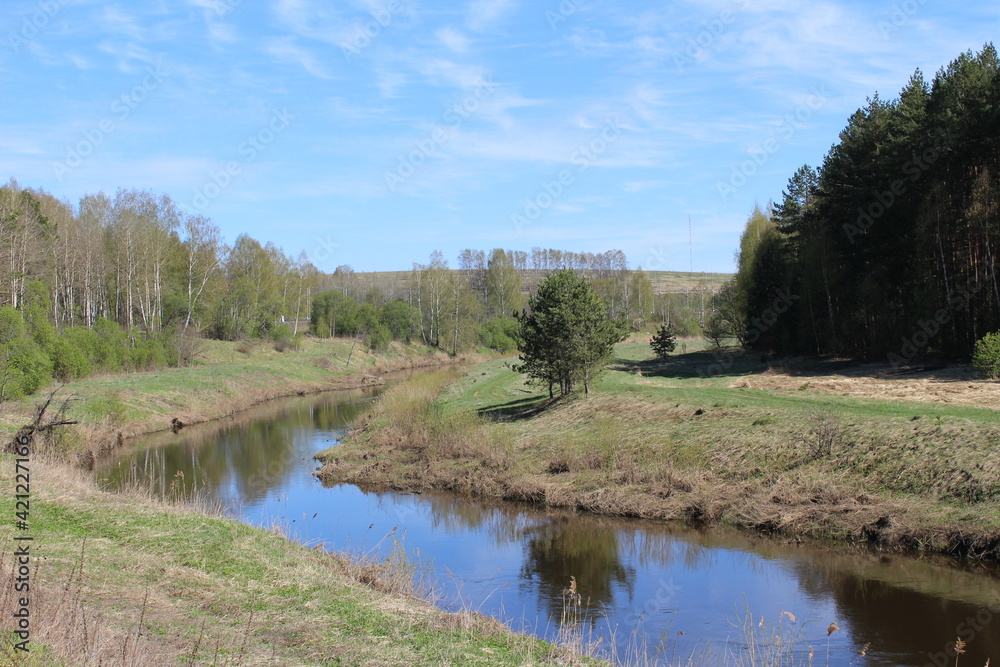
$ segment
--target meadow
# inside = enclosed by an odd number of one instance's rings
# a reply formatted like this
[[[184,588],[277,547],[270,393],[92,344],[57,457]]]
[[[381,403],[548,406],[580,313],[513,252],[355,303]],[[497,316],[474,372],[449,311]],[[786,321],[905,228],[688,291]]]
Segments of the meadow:
[[[813,537],[868,543],[885,548],[998,558],[1000,554],[1000,448],[1000,387],[963,368],[896,374],[889,366],[859,366],[839,361],[792,360],[779,366],[767,359],[734,351],[710,353],[702,341],[683,341],[678,354],[660,362],[643,341],[617,345],[614,362],[590,395],[551,400],[544,388],[531,386],[510,368],[515,359],[493,360],[470,367],[459,378],[454,370],[392,388],[357,426],[344,447],[323,453],[323,478],[400,489],[436,488],[619,516],[685,521],[698,525],[722,523],[797,539]]]

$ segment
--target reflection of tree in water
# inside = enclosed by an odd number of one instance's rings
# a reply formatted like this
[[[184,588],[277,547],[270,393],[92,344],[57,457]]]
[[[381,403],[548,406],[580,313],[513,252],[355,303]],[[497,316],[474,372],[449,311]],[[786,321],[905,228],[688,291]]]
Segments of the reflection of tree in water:
[[[531,520],[515,505],[470,498],[448,493],[424,493],[422,498],[428,505],[434,528],[450,533],[462,531],[478,531],[486,533],[499,545],[522,541],[525,530]]]
[[[1000,656],[1000,586],[997,581],[984,576],[904,558],[884,562],[872,556],[836,556],[829,553],[826,559],[814,558],[789,561],[802,589],[815,597],[832,596],[841,619],[848,622],[854,642],[859,645],[871,642],[868,654],[891,664],[906,665],[934,664],[932,657],[945,651],[946,646],[960,635],[968,644],[961,659],[964,664],[981,665],[989,658]],[[946,662],[951,665],[954,656],[948,656]]]
[[[620,555],[617,532],[592,521],[578,521],[571,517],[555,517],[526,530],[525,562],[522,567],[522,578],[526,580],[525,585],[537,587],[541,606],[546,607],[552,620],[558,623],[563,611],[563,592],[569,585],[571,576],[576,578],[577,590],[582,597],[581,617],[592,622],[601,617],[603,608],[613,602],[616,587],[623,588],[631,599],[635,582],[635,568],[623,565]]]
[[[245,504],[256,502],[286,485],[302,458],[309,458],[317,449],[317,438],[344,428],[356,415],[368,407],[359,399],[362,394],[352,392],[333,394],[265,405],[225,421],[183,430],[178,435],[165,435],[151,440],[150,446],[113,462],[111,466],[97,473],[111,486],[134,483],[149,487],[155,494],[185,497],[196,489],[232,503]]]

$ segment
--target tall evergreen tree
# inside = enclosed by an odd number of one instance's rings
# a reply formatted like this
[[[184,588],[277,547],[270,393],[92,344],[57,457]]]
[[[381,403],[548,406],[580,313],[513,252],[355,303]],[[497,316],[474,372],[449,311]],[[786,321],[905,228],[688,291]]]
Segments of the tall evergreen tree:
[[[556,386],[562,396],[570,393],[576,385],[582,383],[588,395],[590,386],[609,360],[614,344],[623,340],[627,332],[626,322],[609,319],[607,306],[586,281],[571,270],[563,269],[550,274],[539,286],[537,295],[529,298],[529,310],[520,315],[521,362],[516,369],[548,387],[551,397]]]

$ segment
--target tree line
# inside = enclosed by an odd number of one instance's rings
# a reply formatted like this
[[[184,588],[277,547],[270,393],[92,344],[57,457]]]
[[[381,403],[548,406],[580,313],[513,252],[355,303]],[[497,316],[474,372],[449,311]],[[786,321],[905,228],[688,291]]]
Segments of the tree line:
[[[234,340],[249,337],[291,338],[298,332],[281,322],[283,317],[306,318],[313,293],[322,286],[322,274],[302,255],[293,259],[271,243],[264,246],[246,234],[239,236],[231,247],[225,244],[220,230],[205,217],[183,214],[169,196],[121,189],[113,197],[102,193],[84,196],[76,207],[43,190],[23,188],[13,179],[0,188],[0,401],[30,393],[52,378],[71,379],[97,372],[145,370],[192,362],[191,334]]]
[[[303,253],[295,259],[270,242],[263,246],[247,234],[239,236],[231,247],[226,245],[219,228],[204,216],[184,214],[169,196],[121,189],[112,197],[102,193],[84,196],[76,207],[42,190],[22,188],[13,179],[0,190],[0,303],[20,309],[32,282],[40,283],[46,294],[50,320],[56,328],[79,326],[93,327],[100,319],[112,320],[125,329],[152,334],[168,329],[194,329],[225,340],[268,334],[281,317],[306,317],[312,293],[322,285],[322,275]]]
[[[887,358],[895,365],[930,355],[968,358],[977,340],[1000,327],[1000,285],[997,278],[1000,188],[1000,61],[991,43],[978,53],[966,52],[938,72],[929,83],[918,69],[896,99],[885,101],[877,94],[852,116],[817,170],[804,165],[792,176],[779,204],[753,210],[739,244],[738,273],[712,301],[717,314],[706,326],[709,330],[734,334],[745,348],[791,354],[851,354],[871,358]]]
[[[545,277],[559,271],[575,271],[600,296],[607,319],[625,322],[628,329],[638,332],[665,323],[680,335],[696,335],[701,331],[702,317],[698,301],[685,294],[656,294],[650,277],[641,267],[631,270],[625,254],[618,249],[596,254],[533,248],[531,252],[495,248],[489,252],[466,248],[459,253],[457,268],[452,268],[439,250],[432,253],[427,264],[415,263],[406,276],[356,273],[348,266],[340,266],[328,278],[331,289],[314,298],[310,325],[311,333],[320,336],[357,336],[374,347],[386,345],[389,340],[417,340],[453,354],[481,345],[504,353],[515,350],[517,319]]]
[[[304,252],[295,258],[271,243],[263,244],[244,233],[230,246],[211,219],[183,212],[169,196],[130,189],[84,196],[76,206],[41,189],[22,188],[13,178],[0,188],[0,401],[34,391],[52,377],[70,379],[98,372],[145,370],[191,362],[193,336],[232,340],[267,337],[286,347],[308,330],[317,336],[353,336],[378,350],[392,341],[419,341],[454,354],[479,346],[512,353],[518,338],[518,317],[544,274],[558,270],[577,270],[603,299],[609,319],[627,321],[635,331],[652,322],[673,322],[683,330],[696,331],[699,317],[682,302],[683,295],[655,295],[649,278],[641,269],[631,272],[623,252],[585,253],[536,248],[531,251],[463,249],[453,270],[439,251],[425,264],[415,263],[402,282],[374,283],[345,265],[328,275],[316,269]]]

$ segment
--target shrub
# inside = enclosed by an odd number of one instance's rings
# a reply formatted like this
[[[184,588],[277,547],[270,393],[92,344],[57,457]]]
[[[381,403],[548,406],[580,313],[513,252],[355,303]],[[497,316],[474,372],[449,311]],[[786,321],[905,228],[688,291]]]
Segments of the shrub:
[[[1000,378],[1000,330],[985,336],[975,344],[973,353],[972,362],[975,367],[987,378],[992,379],[996,379]]]
[[[519,325],[515,320],[503,317],[491,319],[484,323],[480,331],[479,338],[482,345],[501,353],[510,353],[516,351]]]
[[[5,306],[0,309],[0,401],[17,398],[35,391],[49,379],[52,373],[52,360],[29,334],[28,327],[20,312],[9,306]]]
[[[292,330],[286,323],[279,323],[270,328],[270,337],[273,342],[280,342],[285,344],[289,343],[292,337]]]
[[[388,327],[393,339],[399,340],[409,344],[418,329],[420,318],[420,311],[416,308],[399,299],[396,299],[385,304],[381,310],[381,322]]]
[[[16,379],[16,385],[11,388],[13,392],[4,398],[11,398],[17,395],[31,394],[48,381],[52,375],[52,363],[49,357],[34,340],[24,337],[13,342],[6,351],[7,365],[11,371],[11,376]]]
[[[102,317],[94,323],[93,332],[96,337],[96,345],[94,351],[95,356],[91,363],[108,372],[119,372],[124,368],[125,350],[127,345],[126,336],[117,323]]]
[[[377,324],[371,328],[366,337],[366,342],[371,351],[376,351],[387,349],[392,338],[389,328],[381,324]]]
[[[58,379],[64,381],[85,377],[91,373],[91,365],[83,351],[67,337],[60,337],[54,343],[52,353],[53,374]]]
[[[715,348],[721,349],[724,339],[734,336],[734,334],[727,321],[720,314],[713,314],[706,321],[702,331],[705,338],[713,344]]]
[[[291,347],[291,343],[293,336],[291,328],[286,323],[278,323],[271,327],[269,334],[273,344],[273,349],[279,352],[283,352]]]

